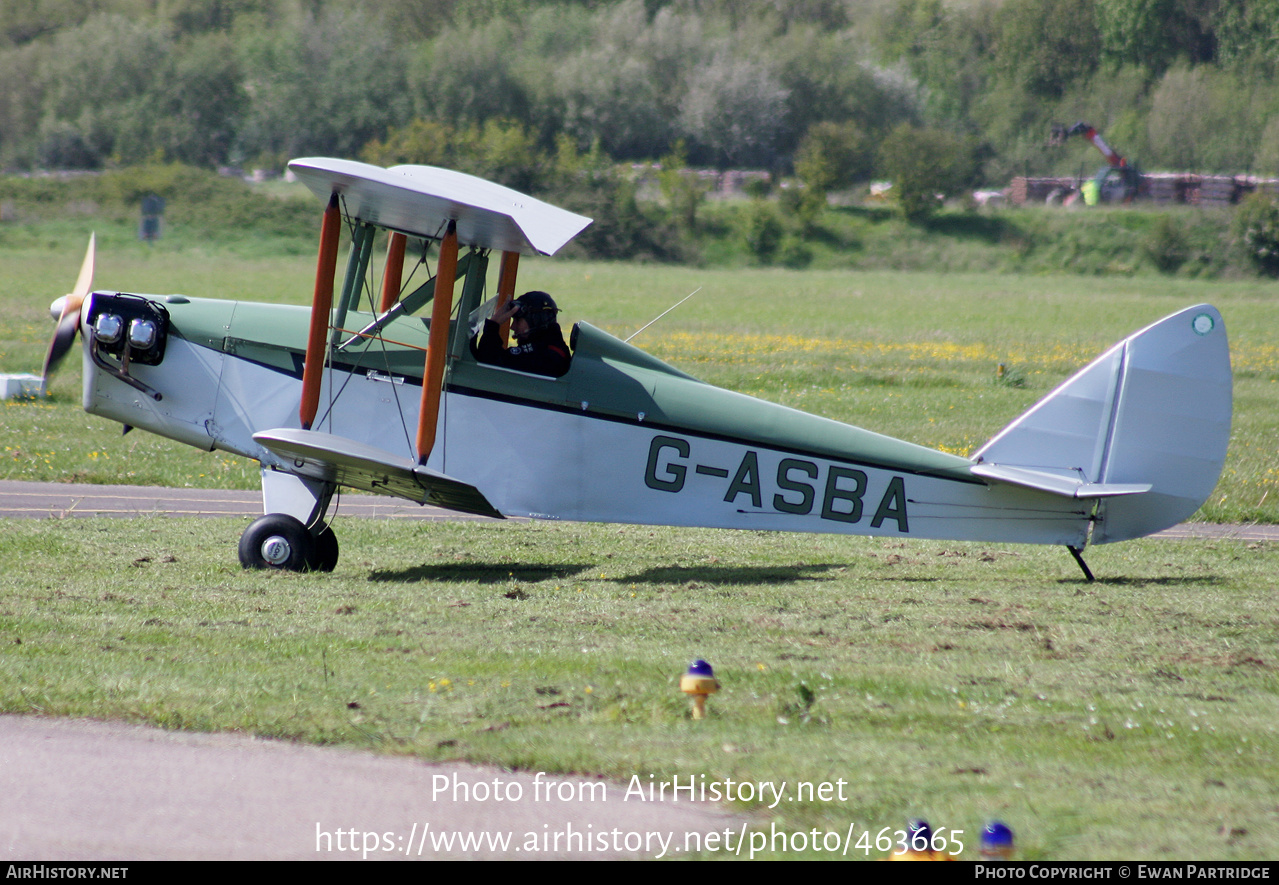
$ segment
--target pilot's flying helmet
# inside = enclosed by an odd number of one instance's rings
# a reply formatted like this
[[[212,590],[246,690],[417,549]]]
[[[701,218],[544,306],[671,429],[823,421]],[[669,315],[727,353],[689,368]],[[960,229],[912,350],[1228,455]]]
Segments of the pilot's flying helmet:
[[[558,309],[553,299],[547,293],[535,290],[527,292],[515,299],[515,303],[519,305],[520,311],[514,315],[524,319],[528,322],[530,331],[535,331],[546,327],[556,322]]]

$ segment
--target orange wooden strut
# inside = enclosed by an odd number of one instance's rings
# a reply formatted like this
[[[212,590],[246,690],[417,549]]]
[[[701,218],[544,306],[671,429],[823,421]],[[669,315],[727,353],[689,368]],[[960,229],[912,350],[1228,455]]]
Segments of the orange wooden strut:
[[[420,413],[416,444],[420,464],[425,464],[434,446],[447,349],[449,344],[449,325],[458,257],[458,245],[455,222],[450,222],[447,232],[441,243],[436,276],[434,299],[423,382]]]
[[[301,427],[307,430],[311,428],[318,409],[326,343],[332,305],[341,221],[337,192],[333,192],[323,217],[313,301],[303,373],[301,402],[299,411]]]
[[[503,251],[499,275],[497,308],[501,307],[511,300],[514,293],[518,269],[519,253],[515,252]],[[501,325],[501,342],[507,342],[509,333],[510,320]]]
[[[407,239],[406,235],[398,232],[392,232],[389,239],[386,262],[382,284],[381,297],[379,312],[384,313],[394,305],[398,298],[401,284]]]

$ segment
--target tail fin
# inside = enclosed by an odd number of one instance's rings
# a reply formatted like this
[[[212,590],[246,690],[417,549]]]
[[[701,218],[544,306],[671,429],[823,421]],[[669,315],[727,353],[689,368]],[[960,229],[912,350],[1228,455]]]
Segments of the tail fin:
[[[1220,476],[1228,444],[1232,412],[1232,389],[1229,350],[1224,322],[1216,308],[1203,304],[1172,315],[1124,339],[1049,394],[975,453],[974,474],[1072,497],[1098,499],[1092,543],[1106,543],[1140,537],[1171,527],[1193,514],[1208,497]]]

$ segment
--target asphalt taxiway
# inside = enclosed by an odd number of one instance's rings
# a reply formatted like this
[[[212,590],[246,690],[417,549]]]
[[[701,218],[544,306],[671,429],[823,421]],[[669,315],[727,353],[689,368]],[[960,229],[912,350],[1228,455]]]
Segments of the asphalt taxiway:
[[[262,514],[262,495],[253,491],[0,481],[0,518],[138,517],[143,516],[197,517],[242,516],[255,518]],[[427,521],[487,519],[388,497],[349,493],[336,498],[329,517],[350,516],[399,520],[423,520]],[[1279,525],[1184,523],[1153,536],[1163,538],[1225,538],[1248,541],[1279,541]]]

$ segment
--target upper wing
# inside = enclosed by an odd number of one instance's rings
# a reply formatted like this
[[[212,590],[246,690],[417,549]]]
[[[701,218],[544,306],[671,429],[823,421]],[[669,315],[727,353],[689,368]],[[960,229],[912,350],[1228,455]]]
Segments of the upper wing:
[[[442,236],[448,221],[456,221],[459,244],[511,252],[553,254],[591,223],[591,219],[557,207],[492,182],[455,171],[426,166],[396,166],[388,169],[354,161],[326,158],[304,158],[291,161],[288,168],[319,197],[326,202],[335,191],[343,197],[347,216],[413,235],[434,238]]]
[[[290,461],[292,470],[302,476],[463,512],[499,518],[504,518],[474,486],[416,464],[411,460],[335,435],[313,431],[283,428],[255,433],[253,439],[270,451]]]

